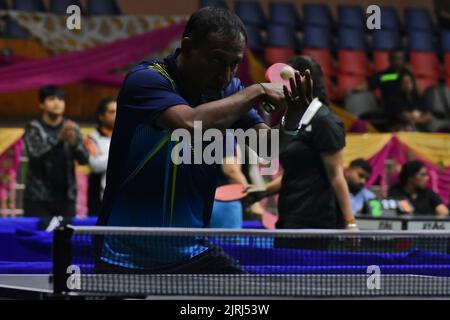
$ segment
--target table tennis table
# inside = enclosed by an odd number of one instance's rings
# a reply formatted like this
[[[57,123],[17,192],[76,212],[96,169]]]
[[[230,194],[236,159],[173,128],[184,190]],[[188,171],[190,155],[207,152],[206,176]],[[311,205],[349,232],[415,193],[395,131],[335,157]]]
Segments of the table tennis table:
[[[10,274],[8,275],[0,275],[0,299],[15,299],[38,300],[43,300],[51,297],[53,293],[52,281],[50,275],[16,275]]]
[[[258,295],[257,290],[253,289],[253,296],[251,290],[238,291],[234,294],[224,295],[216,295],[213,289],[203,291],[201,295],[183,294],[156,293],[152,294],[147,292],[148,288],[134,294],[118,293],[112,295],[108,293],[76,292],[61,294],[54,293],[51,275],[0,275],[0,300],[50,300],[57,299],[69,300],[73,299],[78,300],[132,299],[163,300],[229,300],[233,299],[246,300],[269,300],[292,299],[377,299],[433,299],[450,300],[450,296],[423,295],[422,291],[414,294],[414,288],[420,288],[422,283],[431,284],[430,279],[443,288],[442,293],[445,294],[445,287],[450,288],[450,279],[446,277],[432,277],[408,275],[401,276],[395,275],[388,275],[382,276],[381,281],[382,287],[371,295],[362,296],[358,295],[353,296],[350,288],[347,295],[341,295],[341,288],[347,286],[349,281],[361,283],[362,289],[367,281],[367,276],[357,275],[350,276],[330,275],[325,277],[321,275],[304,275],[295,277],[299,284],[297,292],[284,295],[274,295],[264,296]],[[236,276],[232,276],[227,279],[229,286],[246,287],[250,288],[257,281],[262,286],[266,287],[271,285],[279,287],[283,285],[283,278],[277,279],[272,277],[267,279],[251,276],[246,278]],[[197,287],[208,288],[213,288],[215,282],[210,279],[189,276]],[[403,288],[405,295],[399,295],[399,287]],[[330,283],[336,284],[336,290],[330,287]],[[291,282],[292,276],[284,280]],[[338,291],[340,295],[335,295]]]
[[[53,261],[46,273],[26,274],[10,274],[0,275],[0,298],[12,299],[194,299],[298,299],[323,298],[327,299],[344,298],[370,299],[385,298],[429,298],[450,299],[450,234],[445,231],[423,232],[396,232],[388,231],[366,232],[352,232],[333,230],[287,230],[283,231],[155,228],[87,227],[68,226],[54,232],[53,251]],[[206,236],[238,261],[247,272],[243,274],[185,273],[105,273],[97,269],[92,254],[94,240],[110,236],[117,241],[136,241],[154,249],[169,238],[175,241],[191,236],[200,237]],[[279,247],[276,241],[283,238],[293,242],[300,240],[313,248],[297,248]],[[380,271],[376,276],[379,286],[370,284],[373,275],[369,267],[378,266]],[[74,274],[67,271],[69,266],[76,266],[82,271]]]

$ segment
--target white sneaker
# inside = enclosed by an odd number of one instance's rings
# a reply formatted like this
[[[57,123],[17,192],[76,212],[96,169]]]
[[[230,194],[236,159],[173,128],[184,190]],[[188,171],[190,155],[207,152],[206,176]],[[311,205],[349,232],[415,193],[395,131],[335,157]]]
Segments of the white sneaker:
[[[53,232],[56,228],[60,226],[63,219],[61,216],[57,216],[53,217],[48,226],[46,230],[48,232]]]

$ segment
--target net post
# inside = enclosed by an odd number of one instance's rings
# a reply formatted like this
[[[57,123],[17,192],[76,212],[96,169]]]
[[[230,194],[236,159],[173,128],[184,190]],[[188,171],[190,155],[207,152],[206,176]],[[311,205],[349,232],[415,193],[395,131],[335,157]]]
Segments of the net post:
[[[64,293],[68,291],[67,286],[67,280],[69,276],[68,269],[71,263],[72,253],[72,247],[71,238],[73,233],[73,229],[67,226],[63,226],[54,230],[53,239],[52,255],[53,257],[53,286],[54,294],[59,295]]]

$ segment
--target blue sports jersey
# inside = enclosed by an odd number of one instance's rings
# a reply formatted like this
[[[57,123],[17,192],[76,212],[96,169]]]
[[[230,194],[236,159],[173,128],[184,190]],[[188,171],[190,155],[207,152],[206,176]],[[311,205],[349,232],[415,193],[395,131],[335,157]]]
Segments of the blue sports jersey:
[[[141,63],[129,72],[125,79],[119,94],[117,116],[111,142],[103,207],[98,224],[110,226],[166,227],[201,228],[209,224],[220,165],[218,164],[174,164],[170,157],[175,143],[171,139],[169,131],[158,127],[154,122],[162,112],[175,105],[185,105],[196,107],[183,98],[183,86],[176,65],[176,57],[180,53],[179,49],[162,61]],[[204,251],[206,247],[197,239],[187,238],[169,244],[167,239],[160,239],[162,244],[150,247],[144,240],[140,243],[123,238],[119,240],[106,237],[104,242],[101,259],[111,264],[131,268],[150,268],[188,259]],[[254,109],[231,127],[245,130],[263,121]],[[239,79],[234,78],[218,97],[203,97],[202,103],[227,97],[243,89]]]

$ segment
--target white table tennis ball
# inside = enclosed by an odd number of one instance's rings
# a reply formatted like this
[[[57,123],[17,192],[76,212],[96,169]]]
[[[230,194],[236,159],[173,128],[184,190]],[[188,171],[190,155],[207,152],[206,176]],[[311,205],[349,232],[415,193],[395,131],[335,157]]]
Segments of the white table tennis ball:
[[[280,77],[284,80],[289,80],[290,78],[294,78],[295,74],[295,70],[290,66],[287,65],[281,69],[280,73]]]

